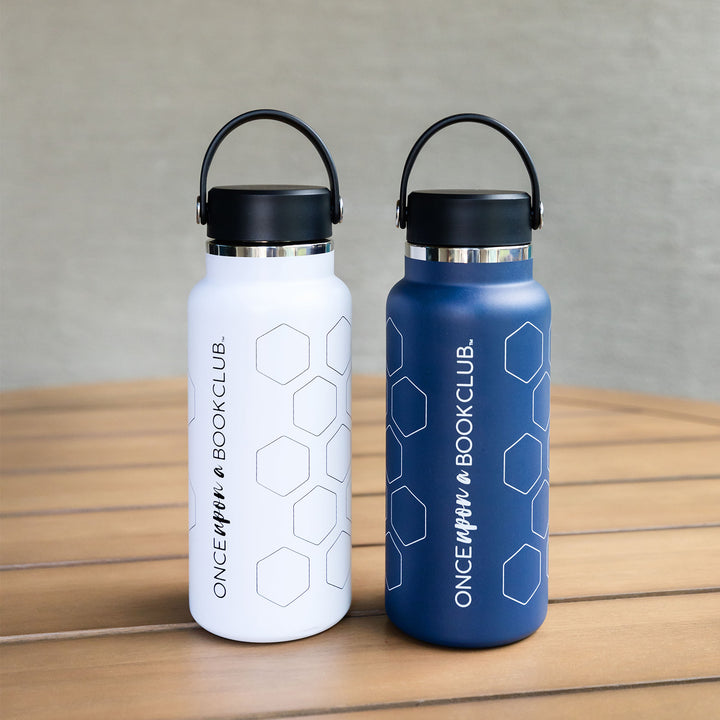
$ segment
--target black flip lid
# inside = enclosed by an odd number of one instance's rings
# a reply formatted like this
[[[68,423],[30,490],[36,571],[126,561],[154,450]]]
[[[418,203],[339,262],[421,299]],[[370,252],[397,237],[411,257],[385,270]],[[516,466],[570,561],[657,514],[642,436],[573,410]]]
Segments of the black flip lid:
[[[331,194],[328,188],[317,186],[283,185],[234,185],[211,188],[208,194],[207,209],[207,235],[217,243],[230,245],[257,244],[269,244],[273,245],[305,243],[329,238],[332,234],[331,211]]]
[[[472,113],[463,113],[445,117],[428,128],[414,144],[406,160],[400,184],[400,196],[396,206],[396,226],[407,231],[406,241],[415,245],[449,247],[495,247],[525,245],[530,244],[532,232],[542,226],[543,212],[538,179],[531,157],[518,137],[503,124],[488,116]],[[462,122],[471,122],[489,126],[502,134],[511,142],[522,158],[531,181],[532,196],[524,192],[499,190],[428,190],[414,191],[407,195],[409,176],[418,154],[430,138],[443,128]]]
[[[522,245],[531,243],[531,198],[526,192],[491,190],[421,190],[411,192],[408,198],[407,211],[407,239],[409,243],[425,246],[458,247],[493,247]]]
[[[196,219],[199,224],[207,224],[207,235],[217,243],[227,245],[277,245],[310,243],[327,239],[332,235],[332,225],[342,221],[343,207],[336,170],[328,149],[315,131],[298,118],[285,112],[271,109],[260,109],[247,112],[232,119],[217,132],[205,153],[200,174],[200,190],[196,204]],[[237,127],[257,119],[270,119],[289,125],[303,134],[313,145],[320,155],[328,174],[330,187],[298,185],[237,185],[213,187],[206,193],[208,171],[216,151],[226,136]]]

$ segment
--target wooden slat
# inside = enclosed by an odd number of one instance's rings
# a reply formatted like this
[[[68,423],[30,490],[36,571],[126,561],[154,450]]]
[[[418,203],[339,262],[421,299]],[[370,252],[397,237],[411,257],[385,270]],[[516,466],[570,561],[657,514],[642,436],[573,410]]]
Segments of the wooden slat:
[[[50,563],[84,561],[96,562],[106,560],[176,556],[187,554],[187,538],[188,516],[186,506],[154,509],[137,509],[108,512],[96,512],[39,516],[29,519],[23,516],[3,519],[3,531],[0,540],[0,565],[14,565],[30,563]],[[28,542],[28,527],[32,528],[32,541]]]
[[[574,449],[585,453],[587,446],[596,446],[599,452],[613,453],[624,446],[637,443],[647,447],[666,445],[684,444],[680,440],[705,442],[714,449],[715,457],[720,456],[720,426],[693,421],[657,418],[645,415],[613,413],[598,413],[578,424],[577,418],[571,417],[560,419],[551,418],[550,433],[550,445],[551,463],[557,450]],[[353,426],[353,446],[357,449],[361,448],[364,455],[374,454],[382,457],[385,451],[385,428],[379,425],[357,425]],[[720,475],[720,463],[714,467]]]
[[[0,472],[7,473],[48,471],[57,469],[66,470],[121,467],[154,466],[185,461],[187,457],[187,439],[185,433],[173,432],[172,433],[140,434],[125,436],[104,435],[93,438],[51,438],[40,441],[32,439],[16,440],[2,448],[0,459]]]
[[[184,407],[186,395],[186,378],[169,378],[55,387],[33,388],[0,393],[0,413],[31,412],[46,410],[89,409],[97,408],[172,405]],[[720,421],[720,404],[682,398],[674,398],[606,389],[553,385],[551,398],[553,409],[563,412],[576,408],[584,413],[597,409],[609,409],[621,411],[650,411],[667,416],[682,417],[706,421],[711,420]],[[353,374],[353,401],[368,399],[381,402],[379,418],[384,416],[385,380],[381,375]]]
[[[187,518],[185,482],[181,477],[155,489],[157,499],[183,498],[183,501],[155,507],[149,502],[145,505],[142,485],[149,477],[144,473],[136,482],[136,493],[121,493],[117,484],[111,496],[88,489],[88,494],[98,508],[107,507],[103,501],[125,499],[124,509],[42,514],[30,517],[25,514],[4,517],[0,539],[0,565],[174,555],[185,553],[187,545]],[[550,492],[550,528],[552,534],[613,531],[720,524],[720,479],[566,486],[556,485]],[[385,494],[372,494],[353,498],[354,527],[353,542],[357,545],[382,543],[384,538]],[[25,529],[30,524],[33,529],[33,542],[28,544]],[[51,487],[39,491],[40,496],[53,495]],[[26,489],[33,496],[39,489],[31,485]]]
[[[720,524],[720,477],[710,479],[695,480],[632,482],[602,484],[556,485],[550,488],[550,524],[552,533],[591,532],[651,528],[692,526],[707,524]]]
[[[186,404],[184,400],[171,405],[140,405],[117,408],[107,407],[89,408],[51,409],[30,413],[19,412],[0,414],[0,442],[23,440],[73,439],[78,440],[107,436],[122,437],[143,434],[161,435],[186,433],[187,415]],[[712,418],[705,420],[669,417],[631,409],[626,411],[561,406],[553,409],[551,420],[551,443],[558,444],[595,443],[650,439],[669,439],[720,436],[720,426]],[[357,398],[353,405],[353,420],[356,431],[366,425],[376,426],[371,445],[363,446],[365,451],[383,452],[381,428],[385,421],[385,399]]]
[[[185,433],[187,428],[187,405],[184,394],[171,404],[159,405],[140,404],[123,407],[64,408],[39,410],[34,412],[0,412],[0,442],[19,440],[59,438],[94,438],[106,435],[122,436],[144,433],[154,434]],[[370,424],[381,425],[385,414],[385,398],[356,398],[353,403],[353,421],[355,425]],[[596,413],[604,412],[590,410]]]
[[[531,718],[535,720],[577,720],[581,718],[612,718],[616,720],[636,720],[641,717],[656,720],[677,720],[682,717],[695,718],[711,718],[716,714],[720,695],[720,680],[666,685],[655,685],[629,688],[557,693],[475,701],[450,701],[425,704],[408,703],[408,705],[365,711],[316,715],[291,716],[285,720],[332,720],[429,720],[442,717],[446,720],[503,720],[518,718]]]
[[[720,521],[720,474],[715,479],[606,484],[561,485],[552,472],[551,519],[553,532],[588,531],[712,523]],[[107,469],[91,469],[60,473],[51,472],[8,475],[3,479],[2,514],[58,512],[74,509],[103,509],[182,504],[187,503],[187,472],[184,463],[169,466]],[[353,482],[356,543],[373,542],[379,535],[384,517],[383,501],[361,498],[370,489],[379,499],[384,493],[384,477],[368,476],[366,459],[353,459]]]
[[[682,591],[712,587],[720,589],[720,527],[680,530],[643,531],[628,533],[552,537],[550,541],[550,595],[555,600],[630,594]]]
[[[42,408],[32,411],[12,410],[0,411],[0,443],[21,439],[34,439],[79,437],[92,438],[104,435],[129,435],[143,433],[181,433],[186,431],[187,415],[186,395],[184,388],[162,403],[140,403],[123,406],[71,406]],[[609,418],[617,418],[620,413],[600,408],[584,408],[573,405],[553,407],[553,428],[565,425],[576,431],[584,425],[576,423],[579,417],[592,422],[603,430],[613,432]],[[383,425],[385,421],[385,397],[355,397],[353,401],[353,422],[356,426],[366,424]],[[706,422],[681,420],[674,426],[684,435],[710,434],[719,432],[717,427]],[[634,424],[642,428],[642,421],[636,418],[637,413],[628,413]],[[659,432],[668,433],[662,424],[656,423]],[[651,423],[657,419],[646,414]]]
[[[586,447],[560,447],[551,451],[550,462],[551,482],[556,484],[565,483],[592,482],[600,480],[630,480],[652,478],[705,476],[718,476],[720,472],[720,440],[664,443],[640,442],[630,445],[619,444],[612,446]]]
[[[56,387],[36,387],[0,393],[0,413],[4,414],[41,412],[47,410],[108,408],[109,407],[121,408],[142,405],[147,407],[177,403],[179,395],[185,392],[186,382],[183,378],[165,378],[148,380],[135,380],[131,382],[115,382],[71,385]]]
[[[0,565],[117,559],[185,554],[187,546],[187,510],[185,502],[161,507],[140,506],[119,510],[4,517],[0,544]],[[687,481],[609,484],[552,487],[550,495],[550,529],[552,534],[594,532],[711,525],[720,525],[720,480]],[[381,494],[353,498],[354,527],[353,543],[357,545],[384,543],[385,498]],[[32,543],[28,542],[26,529],[32,525]]]
[[[101,408],[155,407],[164,405],[185,406],[187,395],[187,380],[183,377],[168,378],[60,386],[56,387],[38,387],[0,392],[0,413],[6,414],[64,410],[89,410]],[[352,383],[353,399],[385,399],[384,377],[375,375],[353,374]]]
[[[507,694],[668,681],[678,678],[714,676],[720,664],[718,595],[700,595],[552,604],[546,624],[533,636],[520,643],[485,652],[460,652],[420,644],[396,632],[385,617],[350,618],[319,636],[281,646],[244,647],[217,639],[199,630],[7,645],[2,671],[3,704],[7,717],[57,718],[58,709],[71,709],[74,719],[127,716],[148,718],[255,717],[260,714],[294,713],[362,706],[368,703],[402,703],[413,697],[434,700],[490,697]]]
[[[620,597],[630,595],[687,592],[711,588],[720,589],[720,528],[552,537],[550,543],[550,581],[549,594],[552,602],[604,597]],[[384,550],[381,545],[353,549],[354,610],[361,611],[383,608],[384,588]]]
[[[73,510],[150,506],[187,503],[187,465],[181,462],[166,465],[117,468],[69,470],[65,472],[16,473],[7,475],[2,479],[3,493],[0,508],[3,514],[50,512]]]
[[[594,446],[565,446],[551,447],[551,470],[553,482],[589,482],[601,479],[631,479],[675,476],[720,475],[720,439],[708,439],[673,442],[637,441],[633,444],[619,443]],[[30,440],[17,441],[3,449],[0,465],[3,474],[38,473],[59,469],[67,471],[176,464],[186,459],[186,435],[181,433],[117,437],[80,438],[52,439],[41,442]],[[353,444],[355,455],[361,466],[360,472],[367,472],[381,479],[384,475],[384,430],[368,425],[353,429]]]
[[[655,442],[629,445],[622,444],[598,446],[558,447],[552,448],[550,454],[550,485],[589,483],[604,481],[627,481],[668,478],[720,477],[720,441],[685,441],[664,444]],[[353,491],[364,494],[384,491],[385,477],[384,456],[380,454],[355,456],[353,460]]]
[[[586,407],[603,407],[619,410],[638,409],[670,417],[681,417],[698,419],[720,423],[720,403],[674,397],[669,397],[623,391],[572,386],[553,386],[551,401],[558,404]]]
[[[590,482],[598,480],[720,475],[720,440],[709,439],[671,443],[638,441],[633,444],[620,443],[595,446],[559,446],[551,449],[551,470],[553,482]],[[39,443],[32,440],[17,441],[3,451],[0,466],[5,474],[42,473],[56,470],[69,471],[117,468],[131,468],[182,463],[186,457],[186,437],[184,433],[94,438],[91,443],[86,439],[53,439]],[[353,431],[354,448],[375,448],[372,452],[356,451],[359,474],[382,480],[384,473],[384,450],[375,447],[385,442],[383,432],[372,426],[361,426]],[[362,492],[377,490],[377,485],[362,488]]]
[[[550,488],[550,530],[552,534],[565,533],[595,532],[720,524],[720,478],[709,480],[663,481],[652,482],[585,485],[557,485]],[[384,543],[385,523],[385,496],[379,493],[353,498],[353,541],[357,544]]]
[[[186,622],[190,619],[186,609],[187,583],[186,559],[171,560],[5,570],[1,575],[0,600],[3,634],[63,632],[95,628]],[[694,591],[710,587],[720,588],[720,528],[554,537],[550,544],[550,598],[555,602],[594,597]],[[355,613],[382,612],[384,607],[384,548],[377,545],[353,548],[353,595],[351,611]]]
[[[654,416],[648,413],[603,411],[583,416],[581,423],[576,416],[551,416],[550,441],[551,449],[558,446],[573,445],[627,443],[638,441],[676,441],[680,439],[713,438],[720,441],[720,425],[703,421],[680,419]]]
[[[9,636],[25,634],[55,633],[103,628],[116,628],[184,623],[192,621],[188,606],[188,583],[187,558],[171,560],[117,563],[5,571],[0,574],[0,626],[2,635]]]
[[[187,426],[187,404],[151,407],[141,405],[118,409],[114,408],[73,409],[65,410],[48,410],[30,413],[0,414],[0,436],[6,448],[8,441],[29,440],[67,439],[71,438],[88,440],[110,435],[115,437],[141,434],[185,433]]]

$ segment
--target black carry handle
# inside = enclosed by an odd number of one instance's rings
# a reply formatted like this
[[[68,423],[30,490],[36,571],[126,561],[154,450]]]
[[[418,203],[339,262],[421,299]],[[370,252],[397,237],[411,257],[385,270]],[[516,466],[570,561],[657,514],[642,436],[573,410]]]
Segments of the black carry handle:
[[[286,124],[296,129],[309,139],[320,155],[327,171],[330,180],[331,220],[333,224],[341,223],[343,214],[342,201],[339,192],[339,185],[337,173],[328,149],[321,139],[313,129],[298,118],[286,112],[270,109],[258,109],[237,116],[220,129],[211,142],[204,157],[201,170],[200,183],[200,193],[197,199],[196,216],[198,224],[207,224],[207,176],[211,162],[220,144],[229,133],[241,125],[253,120],[264,119],[272,119]]]
[[[543,218],[543,208],[540,199],[539,184],[536,171],[530,156],[520,139],[508,128],[496,120],[488,116],[472,113],[463,113],[449,116],[437,122],[427,129],[418,139],[407,157],[402,176],[400,190],[400,198],[397,203],[396,210],[396,226],[405,230],[407,223],[407,187],[410,173],[418,154],[430,137],[445,127],[462,122],[474,122],[486,125],[498,131],[510,140],[521,156],[529,174],[532,188],[530,227],[534,230],[542,228]]]

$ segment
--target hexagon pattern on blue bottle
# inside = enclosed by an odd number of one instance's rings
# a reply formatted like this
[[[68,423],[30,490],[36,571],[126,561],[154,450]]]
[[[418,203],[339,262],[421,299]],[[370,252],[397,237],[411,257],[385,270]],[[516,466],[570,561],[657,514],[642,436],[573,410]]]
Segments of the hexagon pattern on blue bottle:
[[[386,449],[390,448],[394,452],[386,452],[386,481],[389,486],[403,478],[402,458],[403,446],[401,438],[407,438],[423,431],[427,426],[427,395],[411,378],[401,373],[404,363],[403,335],[391,317],[386,322],[387,371],[389,382],[388,414],[390,423],[386,428]],[[386,585],[389,591],[401,586],[403,581],[402,566],[402,549],[421,542],[427,538],[427,506],[408,485],[397,482],[398,487],[392,490],[390,496],[388,524],[389,530],[386,535]]]
[[[502,453],[502,480],[508,491],[527,496],[527,515],[530,533],[536,538],[538,547],[527,542],[522,543],[502,564],[502,594],[508,601],[526,606],[541,586],[543,574],[547,577],[548,501],[549,495],[547,441],[550,383],[549,371],[539,374],[544,365],[544,333],[532,322],[525,322],[505,337],[504,358],[504,371],[522,384],[527,385],[527,413],[537,436],[521,430],[527,427],[525,419],[516,438]],[[403,476],[403,439],[423,431],[427,425],[427,396],[414,379],[402,373],[404,365],[403,333],[395,319],[388,317],[386,325],[388,396],[388,424],[386,428],[386,480],[389,498],[386,539],[386,587],[389,592],[403,586],[403,549],[427,539],[427,508],[410,478]]]
[[[325,586],[342,590],[350,580],[350,412],[351,364],[349,347],[350,321],[342,315],[322,338],[317,339],[324,347],[313,350],[315,339],[286,323],[270,329],[256,339],[256,369],[259,374],[282,386],[287,398],[288,416],[278,416],[278,436],[256,451],[256,481],[277,506],[276,517],[289,517],[290,527],[278,531],[278,548],[256,561],[256,588],[258,596],[279,607],[288,607],[303,597],[312,595],[314,578],[322,576]]]
[[[508,336],[505,341],[505,371],[525,383],[529,383],[539,371],[543,363],[543,333],[532,323],[528,321]]]
[[[542,439],[526,432],[505,450],[503,461],[503,483],[522,495],[528,495],[536,488],[532,497],[529,514],[532,534],[542,541],[542,550],[526,542],[503,563],[502,590],[504,596],[510,600],[521,605],[527,605],[542,584],[542,556],[544,551],[547,578],[547,545],[549,518],[549,481],[544,479],[538,489],[538,483],[548,468],[547,435],[549,425],[550,374],[546,370],[532,389],[531,419]],[[527,385],[538,376],[544,364],[544,333],[531,322],[525,322],[505,338],[505,372]]]

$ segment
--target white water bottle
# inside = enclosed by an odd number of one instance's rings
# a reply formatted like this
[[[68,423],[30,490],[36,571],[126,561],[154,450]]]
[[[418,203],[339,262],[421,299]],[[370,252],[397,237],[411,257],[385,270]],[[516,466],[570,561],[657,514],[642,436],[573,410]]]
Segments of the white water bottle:
[[[207,224],[207,276],[192,290],[189,301],[189,597],[191,614],[202,627],[217,635],[236,640],[258,642],[286,641],[311,635],[331,627],[345,615],[350,605],[351,427],[351,297],[346,285],[335,276],[332,225],[343,218],[336,170],[326,147],[312,129],[293,116],[274,110],[256,110],[233,119],[216,134],[204,157],[197,209],[198,223]],[[242,124],[255,119],[274,119],[302,131],[320,153],[329,175],[331,188],[281,185],[212,187],[206,200],[207,173],[215,151],[227,134]]]

